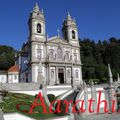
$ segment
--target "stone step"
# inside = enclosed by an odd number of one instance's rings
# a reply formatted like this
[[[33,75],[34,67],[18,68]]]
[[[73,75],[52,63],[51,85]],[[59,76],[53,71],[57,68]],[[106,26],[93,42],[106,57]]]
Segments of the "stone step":
[[[72,88],[71,85],[57,85],[53,86],[47,86],[47,89],[48,91],[53,90],[68,90]]]

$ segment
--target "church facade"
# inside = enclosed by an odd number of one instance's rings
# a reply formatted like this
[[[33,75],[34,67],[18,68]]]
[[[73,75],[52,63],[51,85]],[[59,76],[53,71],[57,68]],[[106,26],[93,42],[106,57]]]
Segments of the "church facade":
[[[38,4],[36,4],[31,13],[30,16],[28,23],[29,29],[29,36],[27,42],[24,43],[21,49],[16,55],[16,62],[19,66],[20,72],[20,79],[19,77],[20,82],[37,82],[37,79],[40,71],[39,70],[39,66],[41,63],[41,74],[43,75],[45,84],[47,85],[66,84],[71,84],[72,82],[78,84],[83,81],[82,80],[81,62],[80,55],[80,49],[78,33],[78,29],[76,23],[76,21],[68,14],[66,19],[64,20],[62,30],[62,38],[59,34],[50,38],[47,37],[46,30],[46,26],[45,21],[44,14],[39,8]]]

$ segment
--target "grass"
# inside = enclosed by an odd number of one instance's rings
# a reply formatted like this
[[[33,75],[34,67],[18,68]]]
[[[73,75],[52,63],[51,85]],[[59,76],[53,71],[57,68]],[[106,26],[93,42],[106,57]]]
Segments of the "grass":
[[[38,120],[43,119],[51,118],[54,117],[58,117],[58,114],[54,114],[50,113],[47,114],[43,113],[43,108],[38,106],[35,108],[33,112],[35,113],[29,114],[28,112],[30,109],[30,107],[33,103],[35,99],[35,97],[34,96],[18,93],[9,93],[7,97],[8,97],[8,99],[4,99],[2,103],[0,103],[0,107],[1,107],[4,113],[13,113],[17,112],[23,114],[32,118],[34,118]],[[49,110],[49,108],[46,103],[45,103],[47,111]],[[60,115],[62,114],[59,115],[63,116],[65,114]],[[18,108],[19,105],[19,110]]]

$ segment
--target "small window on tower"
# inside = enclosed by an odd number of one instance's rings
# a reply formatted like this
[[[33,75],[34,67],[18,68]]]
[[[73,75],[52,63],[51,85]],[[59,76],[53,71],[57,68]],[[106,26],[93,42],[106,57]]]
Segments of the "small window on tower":
[[[76,37],[75,32],[76,31],[72,30],[72,39],[75,39]]]
[[[41,24],[39,22],[37,25],[37,33],[41,33]]]
[[[79,78],[79,71],[77,70],[75,70],[75,78]]]

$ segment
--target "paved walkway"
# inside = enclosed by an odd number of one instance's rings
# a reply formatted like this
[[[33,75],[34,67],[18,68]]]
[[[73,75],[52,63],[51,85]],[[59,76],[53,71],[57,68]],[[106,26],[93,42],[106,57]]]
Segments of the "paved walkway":
[[[112,114],[97,114],[99,115],[95,114],[97,115],[93,115],[85,116],[84,118],[80,118],[82,117],[80,116],[75,115],[75,120],[120,120],[120,114],[116,113]]]
[[[18,113],[14,113],[12,114],[5,114],[4,117],[5,120],[36,120],[22,115]]]

